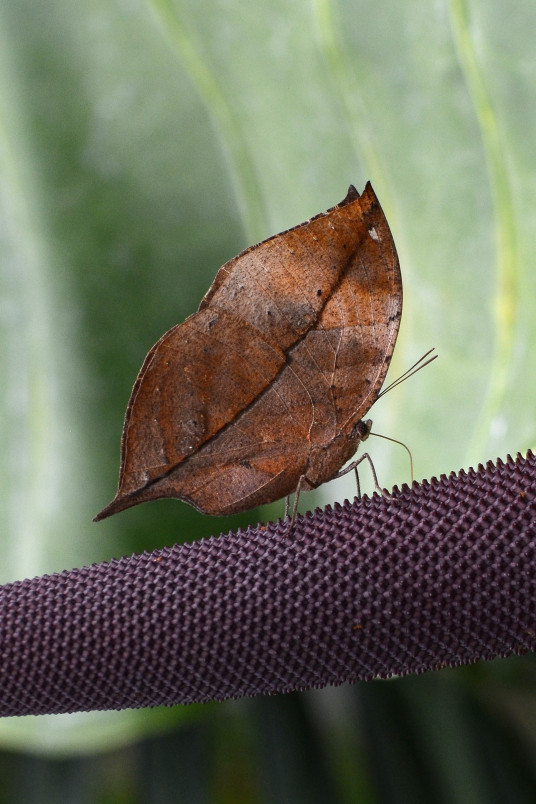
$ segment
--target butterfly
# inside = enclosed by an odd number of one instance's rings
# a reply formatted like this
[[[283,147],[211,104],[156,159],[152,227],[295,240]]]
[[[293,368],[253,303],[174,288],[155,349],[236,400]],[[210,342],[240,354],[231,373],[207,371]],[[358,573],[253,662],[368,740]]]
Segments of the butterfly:
[[[221,267],[196,313],[164,334],[148,353],[131,393],[123,429],[119,486],[115,499],[96,516],[96,521],[142,502],[170,496],[184,500],[203,513],[217,515],[237,513],[319,485],[335,477],[369,434],[371,421],[362,419],[379,396],[397,338],[402,308],[402,279],[395,245],[386,219],[370,182],[361,195],[351,185],[343,202],[301,224],[249,248]]]

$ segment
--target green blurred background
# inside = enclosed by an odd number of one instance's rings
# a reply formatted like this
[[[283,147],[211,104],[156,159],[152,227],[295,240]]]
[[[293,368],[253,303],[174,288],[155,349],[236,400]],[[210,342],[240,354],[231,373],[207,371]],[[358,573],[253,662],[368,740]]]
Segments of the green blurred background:
[[[390,375],[391,380],[434,345],[440,360],[378,402],[372,413],[376,431],[405,441],[413,452],[417,480],[534,447],[535,341],[533,237],[536,229],[536,6],[533,1],[444,0],[367,2],[363,0],[76,0],[0,0],[0,581],[6,582],[205,536],[281,515],[281,504],[237,518],[208,519],[179,501],[164,500],[135,508],[96,526],[91,519],[115,493],[122,422],[131,387],[147,351],[162,333],[194,311],[221,264],[249,245],[326,209],[344,198],[349,183],[373,182],[390,223],[401,258],[405,293],[403,321]],[[164,710],[0,720],[0,801],[141,802],[292,802],[535,801],[536,792],[536,664],[531,655],[408,679],[355,685],[303,694]],[[368,441],[383,486],[409,481],[407,457],[397,445]],[[353,481],[345,478],[302,498],[302,510],[354,495]],[[367,492],[372,486],[365,470],[361,478]]]

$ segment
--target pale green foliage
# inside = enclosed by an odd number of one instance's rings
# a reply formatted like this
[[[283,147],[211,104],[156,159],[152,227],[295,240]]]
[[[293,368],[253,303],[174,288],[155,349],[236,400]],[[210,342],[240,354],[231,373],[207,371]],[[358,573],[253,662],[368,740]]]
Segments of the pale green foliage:
[[[0,482],[1,581],[108,559],[118,554],[225,529],[247,520],[208,520],[173,500],[144,506],[97,526],[90,519],[114,494],[122,420],[132,383],[148,349],[164,331],[194,311],[220,265],[247,245],[289,227],[342,200],[350,182],[360,190],[370,178],[383,204],[400,253],[405,293],[402,326],[390,374],[391,381],[433,345],[439,353],[438,361],[381,400],[371,413],[377,431],[405,441],[413,452],[417,480],[534,446],[536,287],[533,240],[536,229],[536,66],[534,2],[410,2],[195,0],[99,1],[19,0],[0,3]],[[383,486],[409,481],[407,457],[399,447],[368,441]],[[355,493],[350,478],[303,500],[302,508]],[[78,729],[74,720],[46,744],[91,743],[96,731]],[[131,722],[137,715],[105,715],[101,726]],[[44,748],[39,725],[27,739]],[[0,736],[19,742],[16,734],[0,723]],[[280,515],[276,505],[263,516]]]

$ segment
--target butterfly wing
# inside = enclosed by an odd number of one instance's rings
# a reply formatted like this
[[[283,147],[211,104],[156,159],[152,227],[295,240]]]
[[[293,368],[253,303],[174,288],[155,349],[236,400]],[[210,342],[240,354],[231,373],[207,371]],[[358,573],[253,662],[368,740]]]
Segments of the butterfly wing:
[[[231,513],[275,500],[294,490],[301,475],[310,473],[309,488],[332,476],[346,459],[352,427],[374,401],[381,387],[397,335],[401,304],[401,281],[396,252],[385,217],[369,183],[361,198],[352,187],[343,203],[303,224],[247,250],[221,267],[198,312],[163,336],[148,354],[132,392],[125,420],[119,489],[114,501],[98,515],[99,519],[146,500],[169,496],[182,498],[207,514]],[[319,450],[332,454],[321,466],[312,458]]]

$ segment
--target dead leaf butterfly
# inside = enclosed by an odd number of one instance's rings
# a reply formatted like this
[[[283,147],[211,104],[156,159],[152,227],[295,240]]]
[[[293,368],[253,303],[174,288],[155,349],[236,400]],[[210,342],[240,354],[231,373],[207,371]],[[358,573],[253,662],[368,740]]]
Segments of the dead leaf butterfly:
[[[310,490],[333,478],[370,433],[370,423],[361,420],[380,393],[397,337],[402,307],[402,282],[396,250],[384,213],[369,182],[361,197],[352,185],[342,203],[298,226],[252,246],[221,267],[197,312],[162,336],[148,354],[133,388],[124,423],[119,489],[114,500],[96,516],[96,521],[141,502],[167,497],[180,498],[208,515],[232,514],[275,501],[297,490]]]

